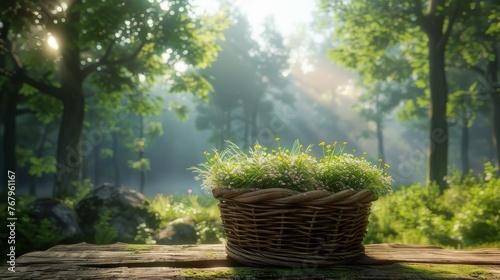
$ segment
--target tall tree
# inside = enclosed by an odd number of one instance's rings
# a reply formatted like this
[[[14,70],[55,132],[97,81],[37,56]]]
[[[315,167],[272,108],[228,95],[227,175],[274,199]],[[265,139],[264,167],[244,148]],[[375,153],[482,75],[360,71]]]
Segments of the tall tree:
[[[437,182],[441,189],[448,187],[444,178],[447,174],[448,144],[449,140],[446,108],[448,97],[448,91],[445,68],[445,57],[451,32],[455,23],[466,21],[471,1],[446,0],[414,1],[386,1],[378,0],[374,1],[354,0],[349,1],[335,0],[321,0],[320,9],[335,16],[335,37],[336,41],[329,55],[333,60],[350,68],[359,70],[360,74],[369,79],[376,78],[386,78],[377,76],[380,67],[384,67],[384,62],[391,59],[389,49],[394,48],[400,48],[410,55],[414,54],[412,66],[415,74],[422,73],[428,78],[430,104],[428,113],[430,124],[427,164],[427,182]],[[424,50],[419,42],[427,42]],[[421,54],[426,54],[426,60],[422,59]]]
[[[500,53],[500,3],[494,0],[470,1],[470,9],[468,15],[468,20],[460,23],[451,35],[451,39],[455,42],[457,47],[452,49],[449,66],[466,71],[470,69],[475,70],[480,76],[469,75],[477,82],[477,89],[479,93],[478,99],[485,100],[489,97],[492,110],[492,139],[494,150],[494,157],[496,160],[496,166],[500,168],[500,85],[498,78],[500,74],[498,70],[500,60],[498,57]]]
[[[469,150],[470,136],[469,130],[475,121],[477,113],[483,104],[483,101],[479,99],[479,95],[477,89],[478,82],[472,79],[475,78],[472,71],[465,71],[462,69],[454,69],[457,71],[449,71],[450,83],[450,95],[447,114],[451,123],[457,125],[460,130],[461,135],[460,144],[460,157],[462,172],[462,179],[468,174],[470,169]]]
[[[2,174],[2,182],[6,182],[8,171],[15,172],[17,171],[17,159],[16,155],[17,133],[16,123],[17,111],[17,106],[19,99],[19,91],[22,84],[20,83],[17,85],[4,82],[0,88],[2,95],[2,109],[3,113],[2,117],[3,125],[2,143],[3,157],[2,161],[3,165]],[[20,75],[15,75],[10,77],[13,80],[18,80]],[[6,185],[2,183],[2,187],[6,189]]]
[[[63,107],[58,140],[56,181],[53,192],[54,196],[61,197],[73,195],[75,191],[73,184],[81,180],[82,160],[82,141],[81,137],[84,119],[85,99],[83,84],[91,82],[107,83],[116,88],[127,86],[133,89],[137,83],[138,74],[143,74],[152,79],[156,75],[170,75],[171,91],[193,92],[205,96],[211,88],[204,78],[193,72],[178,73],[173,66],[181,61],[196,67],[206,67],[214,60],[219,49],[215,41],[219,37],[226,24],[225,18],[221,16],[197,15],[188,0],[165,1],[133,1],[105,2],[96,0],[46,1],[37,1],[19,0],[2,2],[1,7],[2,38],[5,38],[6,54],[12,62],[14,72],[21,77],[23,82],[60,101]],[[58,51],[57,55],[51,58],[41,57],[38,62],[55,75],[48,81],[26,70],[36,62],[23,60],[24,44],[12,44],[16,41],[22,41],[47,51],[47,42]],[[8,31],[4,26],[13,26]]]
[[[197,109],[200,114],[195,122],[198,129],[213,129],[211,140],[221,149],[224,145],[224,140],[230,140],[244,145],[248,144],[253,120],[252,111],[261,100],[265,90],[261,81],[258,68],[259,62],[259,47],[257,42],[253,40],[248,20],[237,10],[232,10],[231,14],[235,23],[225,31],[226,41],[221,42],[222,50],[218,59],[211,68],[205,70],[206,74],[213,77],[214,94],[210,97],[208,103],[199,104]]]
[[[386,115],[390,113],[401,103],[407,99],[415,97],[415,88],[411,86],[412,80],[407,78],[405,81],[401,82],[391,81],[393,82],[379,82],[365,83],[360,80],[360,88],[361,92],[358,98],[358,103],[354,105],[354,109],[364,118],[375,123],[375,134],[377,141],[379,159],[385,160],[384,142],[383,131],[385,124]]]
[[[151,170],[149,158],[145,157],[145,152],[149,141],[153,140],[157,137],[163,135],[163,131],[162,124],[158,122],[152,122],[146,123],[144,114],[139,114],[138,119],[139,123],[138,128],[138,137],[134,139],[134,142],[131,146],[133,150],[138,153],[138,160],[135,161],[131,160],[129,162],[130,167],[134,169],[139,171],[139,189],[141,193],[144,193],[146,182],[146,172]]]
[[[272,18],[267,18],[264,25],[264,30],[257,40],[252,38],[251,29],[247,19],[237,10],[233,10],[231,14],[235,19],[236,23],[227,30],[225,34],[227,41],[221,43],[223,49],[217,62],[205,72],[214,78],[213,82],[215,93],[211,96],[208,104],[202,104],[197,108],[200,114],[196,121],[198,129],[213,129],[212,140],[221,148],[224,144],[224,140],[232,140],[243,146],[251,146],[259,137],[259,132],[269,119],[272,111],[272,101],[285,101],[287,82],[282,72],[288,67],[288,51],[284,44],[282,36],[276,29]]]
[[[492,121],[493,125],[493,142],[495,150],[497,172],[500,172],[500,84],[498,76],[500,72],[499,69],[499,65],[500,61],[499,57],[500,53],[500,47],[497,42],[492,52],[493,52],[494,59],[489,61],[488,64],[486,73],[487,81],[487,89],[493,105]]]

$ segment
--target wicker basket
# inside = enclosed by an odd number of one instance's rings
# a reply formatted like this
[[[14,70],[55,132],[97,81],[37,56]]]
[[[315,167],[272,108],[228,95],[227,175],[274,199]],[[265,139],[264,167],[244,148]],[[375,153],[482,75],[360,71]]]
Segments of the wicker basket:
[[[378,198],[369,190],[355,191],[351,189],[335,193],[324,191],[311,191],[303,193],[287,189],[277,188],[258,190],[231,190],[223,188],[218,188],[213,190],[214,197],[220,200],[219,206],[224,229],[227,237],[226,249],[229,256],[242,264],[253,266],[263,266],[268,265],[294,267],[317,267],[348,263],[364,254],[364,247],[362,242],[366,232],[371,203]]]

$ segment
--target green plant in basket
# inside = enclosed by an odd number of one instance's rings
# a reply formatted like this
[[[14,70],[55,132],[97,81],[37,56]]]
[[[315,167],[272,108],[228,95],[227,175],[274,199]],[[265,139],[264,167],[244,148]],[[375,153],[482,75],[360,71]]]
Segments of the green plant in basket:
[[[336,142],[329,144],[322,142],[318,145],[323,149],[323,155],[320,159],[311,155],[312,145],[305,147],[296,140],[290,150],[281,146],[277,137],[277,148],[270,151],[258,143],[247,152],[243,152],[236,144],[229,142],[229,147],[221,151],[215,149],[211,152],[205,152],[208,161],[190,169],[198,174],[195,179],[203,180],[202,187],[211,190],[215,188],[240,189],[249,189],[253,190],[273,188],[284,188],[303,192],[315,190],[325,190],[333,192],[337,192],[347,189],[361,190],[368,189],[378,196],[390,190],[391,177],[387,173],[388,165],[382,166],[380,160],[378,165],[372,164],[363,157],[357,157],[351,154],[344,153],[346,142],[340,145]]]
[[[243,264],[262,267],[270,265],[300,267],[304,267],[305,262],[316,267],[340,264],[350,262],[364,254],[362,242],[365,235],[371,203],[380,195],[390,189],[391,178],[387,174],[388,166],[370,164],[365,158],[343,153],[346,145],[319,143],[324,155],[316,159],[312,154],[312,145],[305,147],[296,141],[290,149],[281,146],[277,138],[277,149],[269,150],[258,143],[247,152],[243,152],[238,146],[230,142],[228,148],[221,151],[215,150],[211,153],[206,152],[207,161],[192,169],[198,174],[195,178],[203,180],[202,187],[212,190],[214,197],[220,201],[218,205],[226,238],[226,250],[229,257]]]

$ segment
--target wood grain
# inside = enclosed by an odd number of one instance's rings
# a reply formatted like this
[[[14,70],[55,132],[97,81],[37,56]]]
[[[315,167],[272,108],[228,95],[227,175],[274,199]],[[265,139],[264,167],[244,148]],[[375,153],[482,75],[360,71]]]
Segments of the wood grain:
[[[69,245],[58,245],[46,251],[37,251],[26,254],[16,259],[16,273],[9,272],[5,266],[0,273],[0,279],[173,279],[327,279],[480,279],[500,279],[500,248],[468,250],[450,250],[432,246],[385,244],[366,245],[366,255],[353,264],[319,269],[307,266],[302,269],[266,268],[245,267],[227,258],[223,245],[181,245],[175,246],[153,245],[134,245],[119,243],[108,245],[99,245],[81,243]]]

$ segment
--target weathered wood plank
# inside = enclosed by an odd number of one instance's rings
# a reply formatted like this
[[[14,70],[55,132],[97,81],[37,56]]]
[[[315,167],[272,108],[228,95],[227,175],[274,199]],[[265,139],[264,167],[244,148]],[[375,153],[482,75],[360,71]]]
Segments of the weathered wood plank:
[[[182,245],[174,246],[152,245],[134,245],[119,243],[108,245],[98,245],[81,243],[72,245],[58,245],[46,251],[38,251],[27,254],[18,259],[19,263],[27,265],[34,263],[48,263],[61,262],[68,263],[104,264],[140,263],[144,265],[148,263],[180,263],[188,261],[202,265],[203,261],[219,260],[221,266],[228,266],[233,265],[226,258],[224,246],[220,244],[210,245]],[[397,263],[419,263],[452,264],[500,265],[500,249],[451,250],[433,246],[424,246],[389,244],[366,245],[366,255],[357,261],[356,264],[367,265],[377,265]]]
[[[342,266],[326,269],[306,269],[302,270],[292,269],[239,267],[229,268],[225,267],[201,268],[139,267],[95,268],[91,267],[65,266],[53,264],[44,265],[38,264],[23,268],[14,273],[2,274],[2,279],[174,279],[295,279],[369,279],[373,280],[412,279],[462,279],[466,280],[479,279],[500,279],[500,274],[491,272],[481,267],[457,265],[411,264],[398,264],[375,266],[362,266],[358,265],[352,266]]]
[[[366,256],[359,260],[359,264],[376,264],[399,263],[423,263],[446,264],[464,264],[487,265],[500,265],[500,248],[494,249],[454,250],[448,249],[444,249],[434,246],[426,246],[391,244],[374,244],[366,246]]]
[[[120,243],[108,245],[98,245],[83,243],[71,245],[58,245],[46,251],[37,251],[24,255],[18,259],[18,264],[23,266],[34,264],[53,264],[57,263],[72,264],[91,266],[107,266],[107,267],[128,265],[145,266],[166,266],[189,267],[207,267],[214,264],[221,266],[227,266],[232,264],[227,259],[223,245],[180,245],[174,246],[152,245],[133,245]],[[209,261],[209,264],[203,264]]]
[[[313,268],[301,269],[259,268],[243,267],[234,261],[228,260],[223,245],[189,245],[181,246],[143,245],[132,245],[120,243],[108,245],[97,245],[82,243],[69,245],[58,245],[46,251],[31,252],[18,258],[16,262],[16,273],[9,272],[6,268],[0,272],[1,279],[153,279],[312,279],[444,279],[500,279],[500,249],[456,250],[448,250],[437,247],[388,244],[366,245],[366,255],[354,264],[320,269]]]

